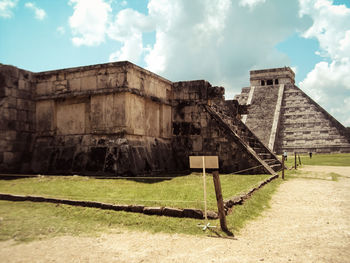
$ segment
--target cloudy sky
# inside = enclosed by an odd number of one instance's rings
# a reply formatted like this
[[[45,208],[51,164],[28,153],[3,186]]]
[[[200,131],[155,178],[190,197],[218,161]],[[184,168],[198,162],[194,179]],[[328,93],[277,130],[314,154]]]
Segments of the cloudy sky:
[[[249,85],[249,70],[276,67],[291,66],[296,73],[296,84],[346,126],[350,126],[350,0],[146,0],[0,0],[0,63],[12,65],[35,72],[40,71],[124,60],[128,60],[173,81],[199,79],[206,79],[214,85],[224,86],[226,90],[226,97],[230,98],[239,93],[242,87]]]

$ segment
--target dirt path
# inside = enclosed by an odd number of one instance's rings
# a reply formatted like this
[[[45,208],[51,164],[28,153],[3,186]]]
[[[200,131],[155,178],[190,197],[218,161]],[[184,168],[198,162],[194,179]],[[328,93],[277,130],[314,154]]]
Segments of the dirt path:
[[[305,170],[311,169],[318,174],[323,173],[335,172],[344,176],[339,178],[338,182],[329,180],[309,179],[293,179],[282,184],[271,202],[271,209],[264,212],[263,216],[249,224],[239,235],[236,240],[197,237],[182,235],[154,234],[131,232],[123,232],[103,235],[99,238],[83,237],[61,237],[17,245],[10,241],[0,243],[0,262],[7,262],[241,262],[337,262],[341,263],[349,262],[350,256],[350,177],[350,167],[337,168],[331,167],[306,167]]]

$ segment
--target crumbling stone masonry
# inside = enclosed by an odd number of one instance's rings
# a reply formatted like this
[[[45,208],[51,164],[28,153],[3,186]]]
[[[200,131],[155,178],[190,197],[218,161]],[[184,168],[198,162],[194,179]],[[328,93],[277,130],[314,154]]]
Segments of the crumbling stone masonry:
[[[129,62],[119,62],[36,73],[29,72],[10,66],[0,64],[0,173],[86,174],[118,176],[133,176],[158,173],[176,172],[188,170],[188,155],[219,155],[221,171],[226,172],[245,171],[249,173],[275,173],[281,166],[277,158],[240,120],[240,113],[246,109],[238,105],[237,101],[225,101],[223,87],[212,87],[207,81],[194,81],[173,83]]]
[[[350,152],[350,140],[349,131],[340,123],[295,85],[294,72],[288,67],[283,68],[278,68],[262,70],[255,70],[250,72],[250,81],[251,87],[243,88],[241,94],[235,97],[241,105],[247,106],[247,114],[242,116],[242,120],[260,139],[272,151],[277,153],[288,152],[298,152],[335,153]]]

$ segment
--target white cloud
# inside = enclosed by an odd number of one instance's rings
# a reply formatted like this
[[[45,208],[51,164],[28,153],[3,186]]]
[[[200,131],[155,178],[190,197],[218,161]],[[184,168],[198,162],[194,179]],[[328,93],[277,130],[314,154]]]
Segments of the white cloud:
[[[349,117],[350,107],[347,103],[350,101],[350,9],[343,5],[333,5],[331,0],[300,0],[300,15],[307,15],[312,17],[313,21],[313,25],[304,32],[303,36],[306,38],[314,38],[318,40],[320,45],[320,49],[317,53],[327,60],[317,63],[314,68],[300,84],[300,87],[308,93],[319,103],[345,125],[350,127],[350,121]]]
[[[17,4],[18,0],[0,0],[0,17],[7,18],[11,18],[13,15],[12,10]]]
[[[122,48],[115,52],[110,55],[110,61],[123,60],[128,60],[135,63],[139,62],[142,55],[146,49],[144,48],[142,40],[142,33],[145,32],[154,30],[154,24],[151,18],[132,9],[124,9],[119,12],[116,16],[114,21],[110,25],[107,31],[108,36],[112,39],[122,43]]]
[[[246,6],[252,9],[253,8],[257,5],[265,2],[267,0],[240,0],[239,3],[239,5],[244,6]]]
[[[300,86],[325,108],[336,115],[339,120],[350,125],[344,114],[339,114],[343,102],[348,102],[350,67],[350,24],[349,9],[344,6],[334,6],[330,0],[292,0],[288,1],[272,0],[243,0],[239,1],[223,0],[148,0],[148,16],[129,8],[120,11],[112,17],[110,0],[69,0],[75,11],[69,21],[74,34],[73,43],[77,45],[99,45],[107,37],[122,44],[121,48],[110,54],[110,60],[128,60],[141,65],[145,64],[148,69],[173,81],[196,79],[207,79],[214,85],[223,85],[226,89],[226,97],[230,98],[239,93],[242,86],[248,84],[249,70],[290,65],[290,61],[286,54],[277,51],[276,45],[295,33],[304,32],[303,36],[307,38],[316,38],[320,44],[319,54],[327,60],[316,65]],[[155,32],[155,45],[145,47],[143,41],[144,32]]]
[[[156,42],[145,58],[148,69],[168,78],[173,81],[191,79],[207,79],[214,85],[224,85],[227,97],[231,97],[240,92],[241,87],[249,82],[249,70],[258,68],[277,67],[289,65],[290,61],[286,55],[277,51],[275,45],[299,30],[306,30],[309,20],[298,17],[298,1],[286,1],[270,0],[256,8],[252,9],[241,6],[238,1],[222,0],[196,0],[190,1],[182,0],[176,1],[150,0],[148,7],[149,14],[156,23]]]
[[[74,8],[74,13],[69,22],[74,34],[73,43],[77,45],[98,45],[107,37],[122,44],[121,48],[110,54],[110,60],[129,60],[138,64],[145,65],[150,70],[174,81],[190,79],[207,79],[215,85],[225,85],[227,97],[231,97],[240,92],[241,87],[249,82],[249,70],[258,68],[275,67],[289,65],[289,59],[285,54],[278,52],[275,46],[280,42],[297,31],[305,30],[308,20],[298,16],[299,7],[297,0],[289,1],[272,0],[266,1],[196,0],[149,0],[148,7],[148,16],[129,8],[119,11],[113,18],[109,15],[112,7],[104,0],[69,0]],[[148,32],[155,32],[155,44],[145,47],[143,41],[144,34]]]
[[[69,24],[72,30],[74,36],[72,39],[73,44],[77,46],[85,45],[90,46],[98,45],[105,41],[105,35],[108,21],[111,10],[110,4],[103,0],[70,0],[69,2],[73,7],[74,11],[73,15],[69,19]]]
[[[64,35],[65,33],[65,28],[62,26],[58,26],[60,27],[57,27],[56,31],[57,31],[59,35]]]
[[[35,3],[30,2],[26,2],[28,3],[25,3],[25,7],[26,7],[34,11],[35,15],[35,18],[39,20],[43,20],[47,15],[44,9],[40,8],[35,5]]]

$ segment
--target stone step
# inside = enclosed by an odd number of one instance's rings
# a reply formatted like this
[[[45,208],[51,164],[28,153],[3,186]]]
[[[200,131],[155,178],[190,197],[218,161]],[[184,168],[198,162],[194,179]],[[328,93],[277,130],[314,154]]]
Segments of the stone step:
[[[265,149],[258,147],[254,147],[253,149],[257,154],[262,153],[266,153]]]
[[[261,159],[265,160],[263,159],[270,159],[271,155],[270,153],[258,153],[258,155]]]
[[[277,171],[281,170],[282,166],[281,164],[272,164],[274,165],[270,165],[270,166],[273,170],[277,172]]]
[[[279,161],[275,159],[263,159],[267,164],[271,166],[271,165],[278,164],[279,164]]]

